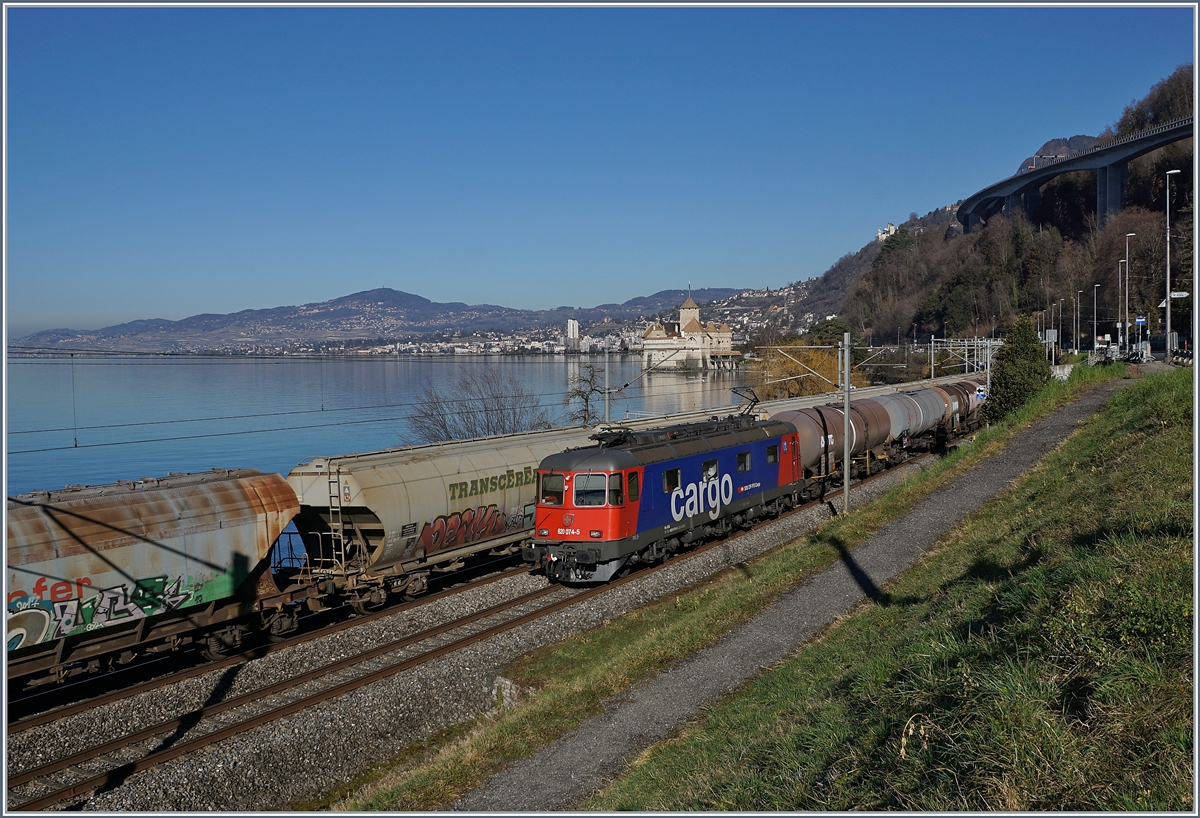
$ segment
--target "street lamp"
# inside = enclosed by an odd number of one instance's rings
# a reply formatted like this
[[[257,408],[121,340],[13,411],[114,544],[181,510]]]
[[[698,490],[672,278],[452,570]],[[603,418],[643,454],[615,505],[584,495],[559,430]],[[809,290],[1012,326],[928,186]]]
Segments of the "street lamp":
[[[1171,311],[1170,302],[1171,298],[1170,275],[1170,224],[1169,215],[1170,193],[1170,176],[1181,171],[1177,169],[1166,172],[1166,224],[1167,230],[1166,253],[1166,286],[1165,319],[1166,331],[1164,345],[1164,361],[1170,362],[1171,357]]]
[[[1084,290],[1079,290],[1079,297],[1075,301],[1075,350],[1077,354],[1079,350],[1079,345],[1080,313],[1084,312]]]
[[[1128,248],[1129,238],[1135,236],[1135,233],[1126,233],[1126,246],[1125,261],[1126,265],[1125,272],[1125,312],[1124,317],[1125,321],[1126,331],[1128,334],[1129,322],[1129,283],[1130,277],[1129,250]],[[1126,348],[1128,352],[1129,349],[1129,341],[1127,337]]]
[[[1057,325],[1056,338],[1060,354],[1062,353],[1063,347],[1061,337],[1061,329],[1063,306],[1065,299],[1059,298],[1059,316]]]
[[[1092,351],[1095,352],[1098,337],[1096,305],[1096,295],[1100,284],[1094,284],[1093,293],[1093,333],[1092,342],[1090,346]]]
[[[1124,329],[1122,321],[1122,269],[1121,265],[1125,263],[1125,259],[1118,259],[1118,274],[1117,311],[1115,323],[1118,330],[1118,353],[1122,350],[1124,339],[1123,333]]]

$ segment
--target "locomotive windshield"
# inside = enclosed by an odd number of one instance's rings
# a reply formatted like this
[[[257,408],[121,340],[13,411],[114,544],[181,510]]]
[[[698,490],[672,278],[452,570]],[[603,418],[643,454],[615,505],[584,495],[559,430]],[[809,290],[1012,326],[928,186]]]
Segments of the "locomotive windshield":
[[[543,505],[563,505],[565,492],[564,485],[564,475],[559,473],[544,473],[539,476],[541,484],[539,493],[540,501]]]
[[[607,476],[603,474],[589,474],[578,474],[575,479],[575,503],[577,507],[606,505]]]

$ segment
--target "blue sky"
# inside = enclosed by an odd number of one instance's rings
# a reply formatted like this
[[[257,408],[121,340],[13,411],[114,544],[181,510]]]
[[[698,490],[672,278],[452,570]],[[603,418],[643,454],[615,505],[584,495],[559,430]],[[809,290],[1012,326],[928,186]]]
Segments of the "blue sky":
[[[815,276],[874,238],[876,228],[954,202],[1007,175],[1049,138],[1097,133],[1195,52],[1192,7],[1128,8],[268,8],[7,8],[6,306],[10,338],[48,327],[96,328],[128,320],[309,303],[383,285],[434,299],[533,308],[588,306],[685,286],[774,287]]]

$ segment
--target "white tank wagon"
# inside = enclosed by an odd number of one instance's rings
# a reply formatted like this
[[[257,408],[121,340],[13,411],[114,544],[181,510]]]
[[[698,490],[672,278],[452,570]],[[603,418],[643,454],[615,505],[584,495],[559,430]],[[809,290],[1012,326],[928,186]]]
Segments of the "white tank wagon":
[[[53,671],[59,678],[114,661],[126,661],[143,651],[170,650],[198,640],[214,651],[237,644],[249,618],[255,627],[271,628],[272,602],[283,602],[270,571],[270,549],[299,508],[294,493],[281,476],[250,470],[218,470],[9,497],[7,503],[7,592],[6,651],[9,679]]]
[[[467,558],[484,552],[499,555],[513,552],[531,524],[524,519],[534,501],[535,466],[543,456],[586,442],[590,427],[553,432],[542,432],[305,460],[289,472],[287,480],[299,499],[301,511],[294,522],[304,543],[309,571],[331,591],[338,589],[357,608],[369,609],[383,603],[388,591],[414,596],[424,592],[430,573],[459,570]]]

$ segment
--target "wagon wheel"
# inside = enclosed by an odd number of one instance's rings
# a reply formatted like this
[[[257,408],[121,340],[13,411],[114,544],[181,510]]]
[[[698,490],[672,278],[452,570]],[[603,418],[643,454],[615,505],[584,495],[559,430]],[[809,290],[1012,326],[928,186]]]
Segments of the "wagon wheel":
[[[386,604],[386,594],[380,593],[354,597],[347,601],[350,606],[358,615],[365,615],[382,609]]]
[[[411,602],[424,595],[428,590],[427,576],[423,574],[414,574],[409,577],[407,582],[404,587],[402,598],[407,602]]]

